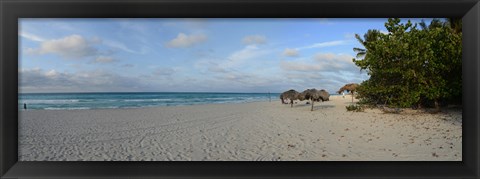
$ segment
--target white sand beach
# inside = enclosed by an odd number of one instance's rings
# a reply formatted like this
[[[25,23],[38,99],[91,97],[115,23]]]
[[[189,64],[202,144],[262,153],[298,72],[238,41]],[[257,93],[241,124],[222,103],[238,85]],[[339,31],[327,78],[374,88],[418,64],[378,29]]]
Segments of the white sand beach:
[[[363,112],[347,112],[345,106],[351,104],[351,96],[332,96],[329,101],[315,104],[314,111],[310,111],[310,106],[301,101],[292,108],[275,99],[270,102],[259,102],[236,104],[219,104],[131,109],[73,110],[35,110],[19,112],[19,161],[26,161],[205,161],[381,161],[462,161],[462,109],[447,109],[437,114],[430,114],[412,110],[399,114],[386,114],[377,109],[367,109]]]

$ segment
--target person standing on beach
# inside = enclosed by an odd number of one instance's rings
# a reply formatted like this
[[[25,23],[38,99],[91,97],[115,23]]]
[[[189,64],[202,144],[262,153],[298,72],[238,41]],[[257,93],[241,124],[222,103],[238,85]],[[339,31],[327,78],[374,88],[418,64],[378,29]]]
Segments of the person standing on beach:
[[[27,106],[25,102],[24,105],[24,110],[27,110]]]
[[[342,92],[342,95],[344,99],[345,97],[345,92]]]

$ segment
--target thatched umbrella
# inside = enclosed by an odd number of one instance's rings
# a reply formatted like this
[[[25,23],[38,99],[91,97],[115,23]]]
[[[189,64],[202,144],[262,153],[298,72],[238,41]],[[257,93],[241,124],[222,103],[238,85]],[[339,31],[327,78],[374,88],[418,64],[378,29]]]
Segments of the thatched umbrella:
[[[296,100],[299,94],[300,93],[296,91],[292,89],[284,92],[280,95],[280,99],[281,99],[283,105],[285,99],[289,99],[290,101],[291,107],[293,107],[293,100]]]
[[[320,96],[322,100],[323,101],[329,101],[330,94],[325,90],[323,89],[319,91]]]
[[[283,93],[281,93],[279,97],[281,99],[281,103],[284,104],[285,104],[284,100],[285,98]]]
[[[356,83],[350,83],[348,84],[347,84],[342,87],[337,91],[339,95],[340,94],[344,91],[347,90],[348,93],[349,91],[352,95],[352,103],[353,101],[353,97],[354,93],[358,87],[360,85]]]
[[[311,100],[312,104],[311,109],[311,111],[313,111],[314,101],[328,101],[330,95],[326,91],[322,89],[323,90],[317,90],[314,88],[312,89],[308,89],[304,91],[301,93],[300,94],[298,98],[300,99]]]

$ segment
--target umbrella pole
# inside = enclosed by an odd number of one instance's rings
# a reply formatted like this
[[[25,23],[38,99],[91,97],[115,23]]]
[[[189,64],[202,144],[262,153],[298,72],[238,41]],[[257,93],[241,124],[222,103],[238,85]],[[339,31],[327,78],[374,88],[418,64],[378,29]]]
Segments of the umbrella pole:
[[[313,111],[314,101],[313,99],[312,102],[311,111]]]

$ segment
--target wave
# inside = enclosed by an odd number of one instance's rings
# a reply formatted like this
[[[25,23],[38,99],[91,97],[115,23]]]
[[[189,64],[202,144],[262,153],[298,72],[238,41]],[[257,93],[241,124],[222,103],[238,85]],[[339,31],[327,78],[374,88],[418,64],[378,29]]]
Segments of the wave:
[[[129,102],[139,102],[154,101],[171,101],[174,99],[126,99],[122,101]]]
[[[176,94],[168,96],[163,95],[159,96],[155,96],[147,95],[149,96],[121,95],[115,94],[115,96],[96,95],[98,96],[77,94],[69,96],[62,94],[59,96],[52,96],[38,95],[23,96],[18,101],[18,109],[23,109],[23,103],[27,104],[28,109],[35,110],[71,110],[94,109],[105,109],[128,108],[156,107],[165,106],[183,106],[203,104],[214,104],[237,103],[244,103],[260,101],[268,101],[270,97],[263,95],[250,95],[244,94],[240,95],[236,94],[230,95],[221,94],[217,95],[213,94],[193,94],[183,95]],[[271,99],[275,99],[273,96]]]
[[[93,108],[85,107],[74,107],[62,108],[52,107],[43,108],[46,110],[80,110],[91,109]]]
[[[218,97],[220,98],[204,98],[202,99],[208,100],[236,100],[236,98],[230,97],[231,98],[226,97],[228,98],[224,98]],[[199,98],[201,99],[203,98]]]
[[[58,104],[73,103],[80,102],[80,100],[76,100],[76,99],[74,100],[20,100],[21,103],[34,104]]]

